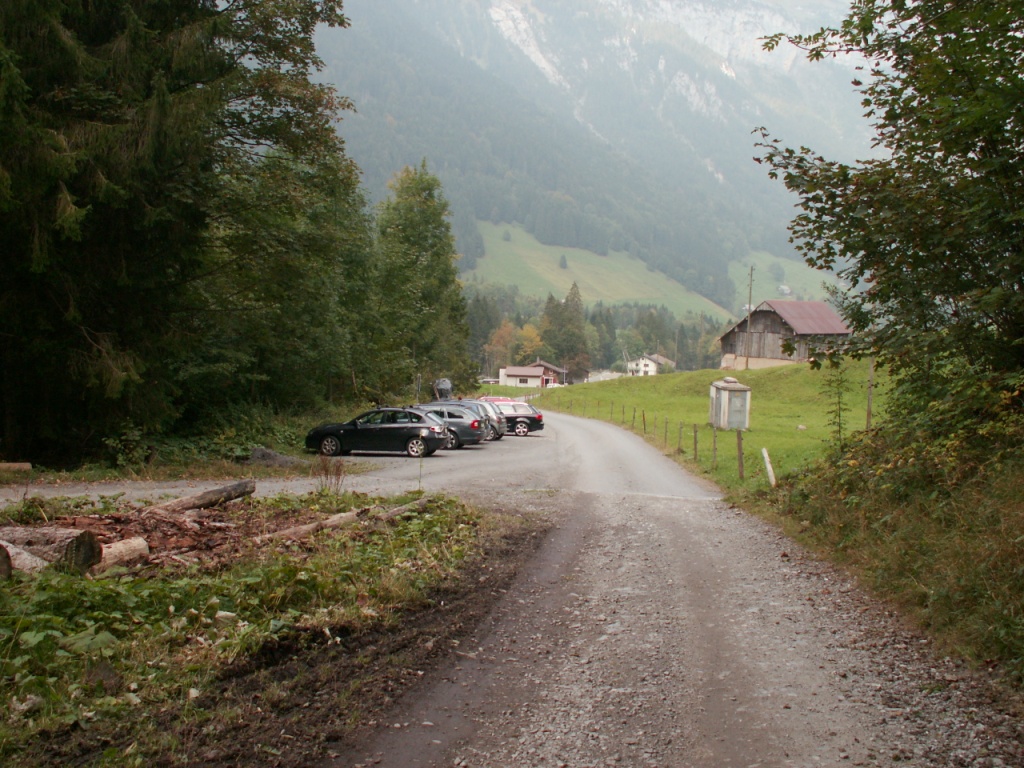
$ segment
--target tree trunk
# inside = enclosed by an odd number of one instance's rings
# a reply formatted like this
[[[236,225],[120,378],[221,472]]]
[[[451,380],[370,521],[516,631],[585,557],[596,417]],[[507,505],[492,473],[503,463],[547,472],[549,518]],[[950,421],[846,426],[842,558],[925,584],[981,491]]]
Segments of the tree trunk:
[[[58,564],[78,573],[83,573],[102,559],[102,549],[98,539],[91,531],[72,528],[48,527],[0,527],[0,540],[10,543],[46,561]]]
[[[356,510],[337,514],[327,519],[284,529],[260,536],[254,540],[258,543],[278,539],[300,540],[308,537],[321,530],[338,528],[355,523],[361,518],[367,517],[375,508]]]
[[[353,524],[361,519],[381,521],[387,522],[413,509],[422,510],[427,503],[427,499],[422,499],[385,511],[372,518],[374,511],[382,508],[373,507],[337,514],[327,519],[303,525],[291,527],[260,536],[254,540],[258,543],[279,539],[302,540],[322,530],[338,528]]]
[[[225,502],[251,495],[255,492],[255,480],[249,479],[234,484],[211,490],[191,496],[181,498],[144,508],[140,513],[145,514],[165,514],[178,513],[194,509],[213,507]]]
[[[50,562],[9,542],[0,540],[0,551],[5,552],[7,558],[8,566],[11,570],[17,570],[27,572],[37,572],[45,568],[51,564]]]
[[[150,550],[147,541],[140,537],[133,537],[102,546],[102,560],[95,566],[94,571],[102,571],[115,566],[133,564],[149,560]]]

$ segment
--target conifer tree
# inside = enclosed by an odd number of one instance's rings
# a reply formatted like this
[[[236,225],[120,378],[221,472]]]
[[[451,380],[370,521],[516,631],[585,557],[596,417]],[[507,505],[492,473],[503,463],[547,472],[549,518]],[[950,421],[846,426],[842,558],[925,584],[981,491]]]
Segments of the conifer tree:
[[[186,407],[179,373],[190,366],[209,334],[198,318],[221,300],[203,281],[233,258],[210,247],[212,221],[231,215],[221,204],[224,189],[274,149],[311,165],[342,157],[331,119],[346,103],[308,77],[317,65],[312,38],[316,24],[345,25],[340,0],[237,0],[227,5],[209,0],[92,0],[8,0],[0,5],[0,422],[3,454],[38,461],[76,454],[131,423],[151,431],[172,424]]]

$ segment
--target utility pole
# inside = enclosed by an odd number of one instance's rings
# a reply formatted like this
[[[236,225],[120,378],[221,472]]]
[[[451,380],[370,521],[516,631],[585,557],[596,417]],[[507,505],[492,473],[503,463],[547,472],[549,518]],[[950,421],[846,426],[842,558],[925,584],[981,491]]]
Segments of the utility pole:
[[[751,350],[751,345],[752,341],[751,334],[752,295],[752,290],[754,266],[752,264],[750,268],[748,291],[746,341],[745,370],[749,370],[749,358]]]

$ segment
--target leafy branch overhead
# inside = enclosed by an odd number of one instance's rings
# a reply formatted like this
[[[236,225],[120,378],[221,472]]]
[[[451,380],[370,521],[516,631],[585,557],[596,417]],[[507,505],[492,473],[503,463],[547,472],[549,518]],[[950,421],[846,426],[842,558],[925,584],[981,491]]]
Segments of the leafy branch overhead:
[[[841,27],[786,39],[806,50],[812,59],[855,52],[865,57],[867,73],[858,82],[866,115],[875,127],[877,155],[851,165],[829,160],[806,148],[792,149],[760,128],[762,160],[799,198],[799,213],[791,225],[792,239],[809,264],[822,269],[835,267],[850,287],[841,299],[847,320],[908,388],[929,402],[970,399],[981,414],[1020,408],[1024,369],[1024,245],[1021,211],[1024,203],[1024,127],[1018,119],[1024,98],[1024,21],[1015,3],[953,3],[943,0],[857,2]],[[773,48],[784,36],[769,37],[766,47]]]

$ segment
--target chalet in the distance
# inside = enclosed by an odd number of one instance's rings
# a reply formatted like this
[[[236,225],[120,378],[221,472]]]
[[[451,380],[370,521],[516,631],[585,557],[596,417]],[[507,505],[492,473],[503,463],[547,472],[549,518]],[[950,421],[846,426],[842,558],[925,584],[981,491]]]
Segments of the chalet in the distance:
[[[808,360],[812,339],[817,346],[826,345],[831,337],[837,340],[850,336],[850,331],[836,311],[824,301],[767,300],[758,305],[751,313],[749,319],[745,317],[732,326],[720,339],[722,353],[721,368],[729,370],[763,368]],[[797,351],[791,356],[783,352],[783,345],[789,339]]]
[[[628,361],[626,366],[628,375],[633,376],[644,376],[655,375],[662,372],[667,368],[675,369],[675,362],[659,354],[646,354],[634,359]]]
[[[538,358],[535,363],[525,366],[510,366],[499,370],[499,384],[506,386],[540,388],[549,386],[553,384],[563,384],[568,370],[543,361]]]

